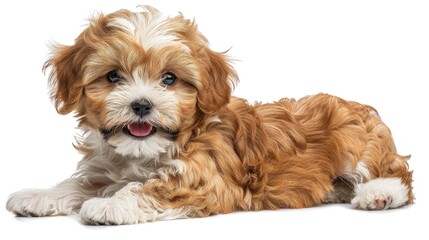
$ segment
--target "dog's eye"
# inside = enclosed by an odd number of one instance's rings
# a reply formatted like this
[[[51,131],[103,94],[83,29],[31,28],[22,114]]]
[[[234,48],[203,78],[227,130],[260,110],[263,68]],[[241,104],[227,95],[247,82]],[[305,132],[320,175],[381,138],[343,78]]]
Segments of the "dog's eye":
[[[162,84],[169,86],[174,84],[176,81],[176,77],[173,73],[167,72],[168,73],[164,73],[161,77],[162,81]]]
[[[122,78],[116,70],[113,70],[107,73],[107,78],[110,82],[114,83],[119,82]]]

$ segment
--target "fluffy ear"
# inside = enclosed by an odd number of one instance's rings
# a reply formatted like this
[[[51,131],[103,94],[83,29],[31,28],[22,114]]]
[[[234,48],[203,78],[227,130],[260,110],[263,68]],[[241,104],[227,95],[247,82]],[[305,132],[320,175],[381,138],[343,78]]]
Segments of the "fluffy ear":
[[[213,115],[217,114],[230,100],[232,91],[238,81],[237,75],[235,71],[229,63],[224,53],[215,52],[206,47],[205,47],[202,54],[200,55],[201,73],[201,80],[197,95],[198,105],[199,109],[206,114]]]
[[[83,93],[82,72],[82,64],[85,57],[82,53],[82,49],[76,44],[72,46],[68,46],[58,45],[53,48],[51,58],[46,61],[43,67],[44,71],[48,68],[52,68],[49,76],[49,80],[51,99],[54,101],[56,109],[60,114],[67,114],[77,109]]]

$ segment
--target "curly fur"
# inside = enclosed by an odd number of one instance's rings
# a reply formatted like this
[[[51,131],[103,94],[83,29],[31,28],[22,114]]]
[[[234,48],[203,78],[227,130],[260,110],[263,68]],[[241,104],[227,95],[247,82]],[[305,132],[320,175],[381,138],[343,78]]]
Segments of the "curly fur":
[[[80,210],[81,217],[90,224],[128,224],[165,219],[205,216],[242,210],[252,210],[311,207],[326,202],[352,202],[356,207],[366,209],[386,209],[413,203],[412,174],[408,169],[407,158],[397,154],[390,131],[372,107],[325,94],[320,94],[297,99],[282,99],[276,102],[249,104],[246,100],[230,96],[239,79],[225,54],[211,50],[205,37],[198,32],[196,24],[180,15],[172,18],[166,17],[151,7],[146,7],[142,13],[123,10],[94,18],[72,46],[56,46],[44,68],[50,68],[51,96],[59,113],[64,114],[74,112],[85,134],[75,147],[84,155],[74,176],[50,190],[34,190],[14,193],[9,199],[6,209],[20,215],[42,216],[65,214]],[[139,140],[120,131],[133,122],[144,122],[157,130],[153,135]],[[136,116],[129,105],[140,98],[151,102],[151,112],[146,116]],[[160,76],[168,71],[174,73],[177,78],[175,85],[167,86],[162,84]],[[109,82],[105,75],[112,70],[118,71],[122,78],[120,83]],[[394,192],[400,190],[400,196]]]

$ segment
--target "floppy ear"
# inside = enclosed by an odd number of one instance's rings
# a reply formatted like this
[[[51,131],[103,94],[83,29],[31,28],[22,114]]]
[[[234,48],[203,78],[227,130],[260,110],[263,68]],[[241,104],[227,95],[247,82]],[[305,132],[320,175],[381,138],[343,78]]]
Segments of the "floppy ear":
[[[229,103],[231,97],[232,91],[238,80],[236,72],[228,62],[227,58],[224,53],[215,52],[206,47],[202,51],[199,61],[201,66],[201,79],[200,86],[198,86],[198,92],[197,97],[199,109],[206,114],[213,115],[217,114],[225,105]]]
[[[46,61],[43,67],[44,71],[48,68],[52,68],[49,77],[50,92],[51,98],[54,101],[56,109],[60,114],[67,114],[77,109],[83,93],[82,72],[82,67],[81,67],[85,57],[82,53],[82,49],[76,44],[72,46],[68,46],[58,45],[53,48],[51,58]]]

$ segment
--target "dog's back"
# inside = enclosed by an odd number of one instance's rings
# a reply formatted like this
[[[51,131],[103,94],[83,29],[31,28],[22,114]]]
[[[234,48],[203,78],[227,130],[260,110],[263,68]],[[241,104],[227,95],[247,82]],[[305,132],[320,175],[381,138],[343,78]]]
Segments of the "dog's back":
[[[383,208],[399,206],[413,201],[411,182],[412,173],[408,171],[407,157],[398,156],[390,131],[372,107],[325,94],[318,94],[297,100],[291,99],[282,99],[276,103],[249,105],[244,100],[233,98],[227,111],[235,113],[238,120],[234,123],[236,131],[234,142],[236,151],[249,175],[245,184],[254,197],[252,204],[253,209],[292,207],[307,207],[324,202],[344,202],[345,198],[350,202],[354,191],[374,179],[383,178],[398,183],[396,179],[400,179],[399,188],[404,189],[405,195],[398,196],[398,202],[393,201],[394,192],[387,194],[379,194],[370,202],[360,200],[360,196],[355,196],[353,203],[359,208]],[[339,186],[338,182],[343,182],[342,186],[347,186],[347,190],[336,191],[335,186]],[[221,115],[221,121],[230,113]],[[228,125],[229,120],[223,123]]]

